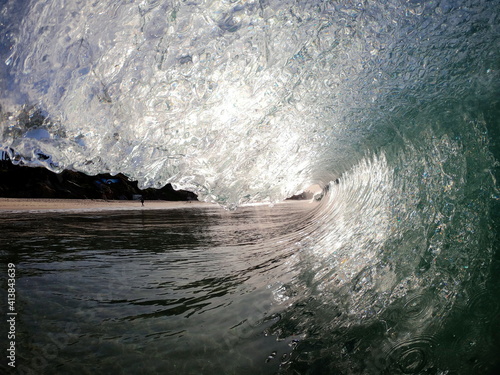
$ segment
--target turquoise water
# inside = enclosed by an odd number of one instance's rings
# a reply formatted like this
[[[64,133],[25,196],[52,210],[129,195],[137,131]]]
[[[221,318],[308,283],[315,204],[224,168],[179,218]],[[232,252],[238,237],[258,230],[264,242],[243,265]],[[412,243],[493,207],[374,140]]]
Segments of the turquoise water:
[[[196,192],[201,199],[221,206],[199,210],[178,210],[174,220],[169,213],[28,214],[8,213],[2,217],[2,262],[19,266],[19,305],[23,307],[18,360],[27,367],[35,357],[45,373],[93,372],[153,373],[414,374],[499,374],[499,276],[500,39],[498,3],[490,1],[288,1],[95,2],[1,1],[0,146],[15,163],[46,167],[56,171],[68,168],[90,173],[123,173],[146,187],[172,185]],[[313,184],[319,184],[325,193],[319,205],[247,208],[246,203],[277,203]]]

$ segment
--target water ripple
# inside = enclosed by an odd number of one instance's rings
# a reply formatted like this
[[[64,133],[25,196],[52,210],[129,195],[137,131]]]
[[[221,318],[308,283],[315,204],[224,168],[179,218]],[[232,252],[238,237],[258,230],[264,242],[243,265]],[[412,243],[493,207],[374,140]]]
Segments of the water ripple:
[[[416,374],[433,366],[433,356],[435,341],[433,337],[429,336],[423,336],[410,339],[397,344],[392,348],[387,356],[388,369],[391,374]]]

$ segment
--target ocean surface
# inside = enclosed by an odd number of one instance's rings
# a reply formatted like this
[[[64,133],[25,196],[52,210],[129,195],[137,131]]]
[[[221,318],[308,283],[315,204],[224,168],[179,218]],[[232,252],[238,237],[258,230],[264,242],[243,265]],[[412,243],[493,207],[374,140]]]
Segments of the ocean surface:
[[[18,373],[231,374],[500,374],[500,326],[500,2],[483,0],[281,1],[86,1],[0,0],[0,147],[14,163],[60,171],[67,168],[89,173],[123,173],[144,187],[171,185],[194,192],[214,207],[156,211],[77,213],[4,213],[1,218],[2,308],[7,305],[7,264],[16,264]],[[323,189],[322,199],[314,202],[278,203],[316,183]]]
[[[287,202],[273,206],[240,207],[234,212],[215,206],[161,210],[29,213],[11,212],[2,216],[0,223],[2,242],[1,260],[5,271],[8,262],[15,265],[16,313],[16,369],[8,368],[2,358],[3,373],[28,374],[364,374],[495,374],[498,369],[499,327],[498,272],[492,272],[493,257],[489,259],[478,250],[475,258],[462,251],[433,259],[427,252],[418,257],[416,233],[406,235],[416,243],[411,246],[401,238],[387,240],[394,245],[380,248],[377,228],[364,229],[370,233],[359,233],[355,225],[347,223],[335,224],[335,233],[325,229],[325,202]],[[2,307],[6,301],[6,283],[2,281]],[[472,252],[475,247],[462,242],[461,248]],[[442,234],[436,230],[430,235],[442,240]]]

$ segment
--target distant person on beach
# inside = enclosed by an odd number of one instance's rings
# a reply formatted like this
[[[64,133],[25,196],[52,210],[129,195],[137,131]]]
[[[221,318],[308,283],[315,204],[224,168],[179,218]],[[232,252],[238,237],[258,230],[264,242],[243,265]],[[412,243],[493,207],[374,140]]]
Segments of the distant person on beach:
[[[144,206],[144,199],[145,198],[141,197],[141,201],[140,199],[142,206]]]

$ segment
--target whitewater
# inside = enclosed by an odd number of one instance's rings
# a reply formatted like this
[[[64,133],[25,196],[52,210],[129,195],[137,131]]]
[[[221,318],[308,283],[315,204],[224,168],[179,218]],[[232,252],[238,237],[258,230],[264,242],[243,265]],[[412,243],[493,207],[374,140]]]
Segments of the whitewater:
[[[259,236],[267,225],[251,229],[277,257],[278,270],[266,266],[266,282],[254,288],[266,288],[271,305],[265,319],[251,327],[265,325],[266,335],[288,343],[292,350],[274,371],[286,374],[492,374],[500,367],[496,354],[500,346],[499,212],[500,104],[500,4],[484,0],[288,1],[266,0],[118,1],[0,1],[0,147],[15,164],[44,167],[57,172],[68,169],[91,173],[123,173],[143,188],[167,185],[195,192],[201,200],[221,205],[237,215],[249,204],[268,203],[278,206],[274,214],[261,214],[268,220],[288,223],[276,233]],[[279,202],[316,184],[323,189],[321,202],[311,202],[307,209],[287,212]],[[217,373],[245,373],[220,366]],[[256,365],[251,373],[268,372]],[[226,264],[223,256],[215,269]]]

